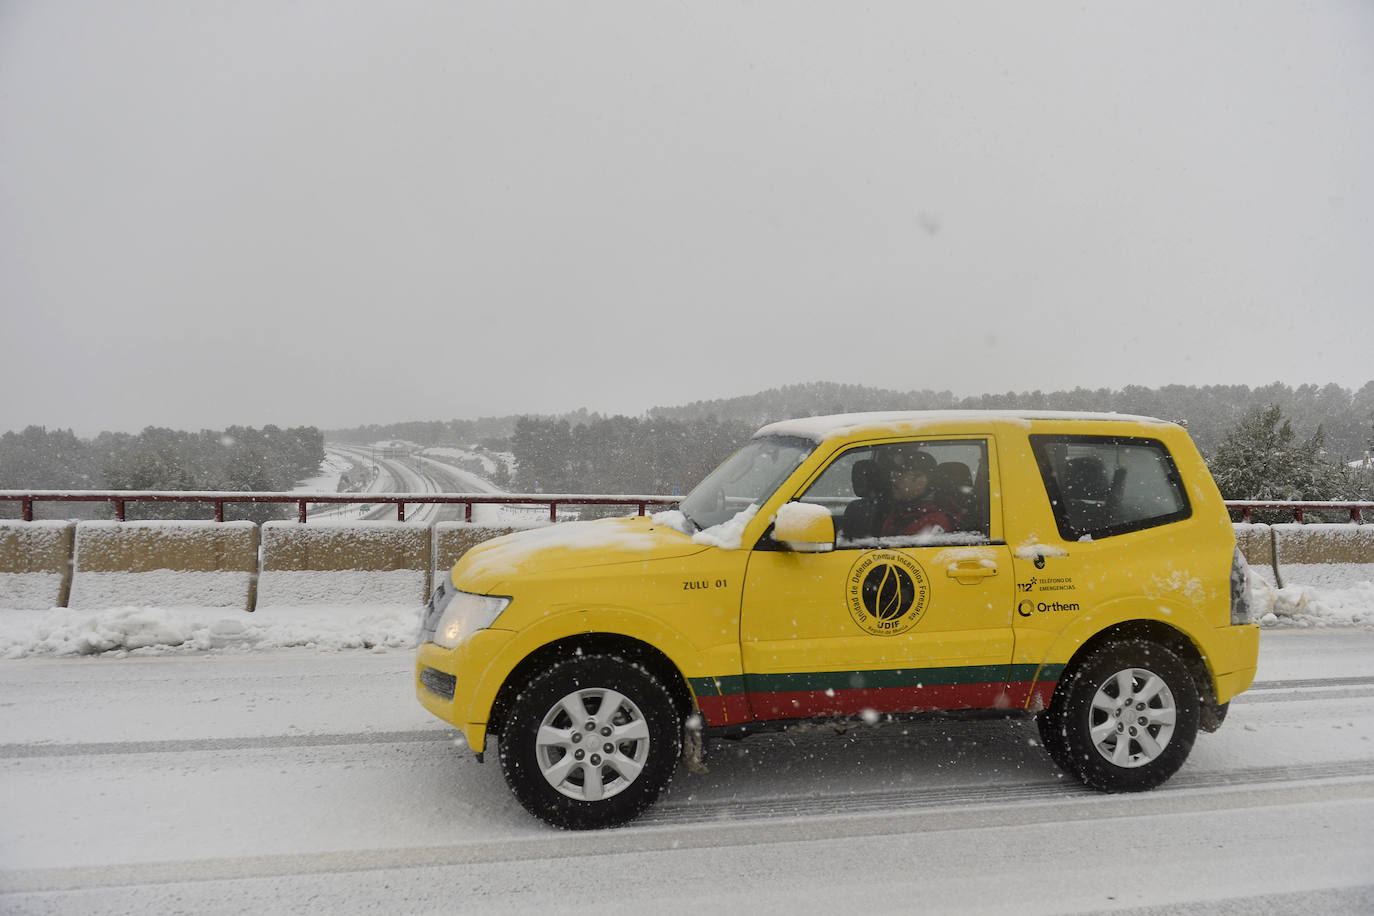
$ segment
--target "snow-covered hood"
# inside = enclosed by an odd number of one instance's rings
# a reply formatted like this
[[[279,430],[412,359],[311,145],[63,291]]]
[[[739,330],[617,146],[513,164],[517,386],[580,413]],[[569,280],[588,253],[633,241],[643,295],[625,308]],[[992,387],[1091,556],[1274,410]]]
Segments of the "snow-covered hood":
[[[454,568],[454,583],[459,589],[480,594],[506,594],[508,582],[531,576],[543,576],[563,570],[676,558],[698,553],[708,548],[671,525],[649,516],[554,524],[548,527],[518,532],[493,539],[470,549]]]

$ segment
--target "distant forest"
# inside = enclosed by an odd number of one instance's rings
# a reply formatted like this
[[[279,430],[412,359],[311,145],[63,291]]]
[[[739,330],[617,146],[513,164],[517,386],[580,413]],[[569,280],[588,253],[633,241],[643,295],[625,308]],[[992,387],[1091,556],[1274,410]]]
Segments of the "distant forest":
[[[0,436],[0,489],[84,489],[275,491],[290,490],[296,482],[317,475],[324,457],[324,435],[315,427],[280,428],[270,425],[260,428],[234,426],[222,431],[203,430],[195,433],[150,427],[136,435],[105,432],[90,440],[77,438],[70,430],[51,430],[36,425]],[[159,518],[206,517],[204,507],[147,504],[128,506],[129,518]],[[283,510],[273,505],[226,506],[226,517],[260,520],[278,516]],[[106,515],[111,511],[105,504],[66,504],[58,513],[59,517]],[[0,517],[18,517],[19,503],[0,504]]]
[[[360,444],[400,438],[426,446],[453,446],[513,454],[514,476],[501,471],[497,483],[518,492],[669,494],[688,490],[763,424],[786,418],[872,410],[931,409],[1058,409],[1141,414],[1184,423],[1203,452],[1228,499],[1371,499],[1370,472],[1352,472],[1348,466],[1374,449],[1374,381],[1353,392],[1337,385],[1188,386],[1009,393],[958,398],[948,392],[887,390],[854,385],[821,382],[788,386],[742,397],[654,408],[641,417],[609,416],[583,410],[558,416],[522,415],[471,420],[415,421],[321,432],[316,428],[239,427],[194,433],[148,427],[141,434],[103,433],[92,440],[80,440],[69,431],[34,427],[0,436],[0,489],[284,490],[318,472],[325,441]],[[184,507],[143,507],[140,512],[168,517]],[[258,517],[272,508],[246,506],[239,517]],[[0,504],[0,513],[13,516],[18,506]]]
[[[477,420],[425,421],[370,426],[327,432],[329,441],[362,443],[397,437],[425,445],[477,445],[515,455],[515,479],[501,482],[519,491],[637,493],[685,492],[760,426],[780,419],[857,411],[923,409],[1062,409],[1146,415],[1183,423],[1210,461],[1233,435],[1245,429],[1258,438],[1247,446],[1278,452],[1291,449],[1335,469],[1366,456],[1374,444],[1374,380],[1354,392],[1337,385],[1187,386],[1008,393],[959,398],[946,391],[900,391],[826,382],[793,385],[730,399],[696,402],[678,407],[655,407],[642,417],[607,416],[584,410],[557,416],[512,416]],[[1274,485],[1269,493],[1227,494],[1228,498],[1367,498],[1367,483],[1316,473],[1324,485]],[[1253,423],[1260,416],[1268,422],[1266,441]],[[1245,452],[1233,441],[1223,456]]]
[[[1095,411],[1143,415],[1186,424],[1196,444],[1207,454],[1216,449],[1227,432],[1255,411],[1274,406],[1293,423],[1294,433],[1306,439],[1322,426],[1327,454],[1334,461],[1360,459],[1369,448],[1374,424],[1374,384],[1373,380],[1354,392],[1335,384],[1292,387],[1278,383],[1256,388],[1245,386],[1166,386],[1160,389],[1131,386],[1121,389],[1014,392],[959,398],[946,391],[898,391],[821,382],[783,387],[744,397],[695,403],[673,408],[658,407],[649,411],[650,418],[738,420],[754,426],[780,419],[856,411],[923,409],[1045,409]]]

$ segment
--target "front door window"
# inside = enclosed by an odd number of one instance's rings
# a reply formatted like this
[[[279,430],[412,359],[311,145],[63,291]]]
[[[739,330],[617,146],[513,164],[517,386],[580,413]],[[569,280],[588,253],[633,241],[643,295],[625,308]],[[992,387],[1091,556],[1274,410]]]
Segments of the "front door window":
[[[800,497],[801,502],[826,506],[835,517],[838,549],[987,543],[990,539],[989,478],[986,439],[953,439],[879,444],[851,449],[838,456]]]

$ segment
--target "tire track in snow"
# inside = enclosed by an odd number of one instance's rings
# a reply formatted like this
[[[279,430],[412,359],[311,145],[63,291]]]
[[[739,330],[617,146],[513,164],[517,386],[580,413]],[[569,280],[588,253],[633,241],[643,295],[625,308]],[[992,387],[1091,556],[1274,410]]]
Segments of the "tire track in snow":
[[[1281,768],[1287,776],[1272,785],[1252,781],[1236,787],[1232,773],[1222,789],[1164,788],[1147,793],[1114,795],[1044,786],[1038,799],[1021,796],[1035,786],[966,787],[944,802],[895,809],[890,802],[870,810],[817,810],[824,799],[806,798],[804,814],[769,801],[747,804],[715,818],[688,819],[682,810],[658,813],[621,829],[570,833],[549,828],[548,832],[522,837],[491,837],[459,844],[215,858],[184,861],[0,871],[0,897],[100,888],[179,884],[556,859],[605,861],[605,856],[726,847],[777,846],[811,841],[1164,816],[1303,804],[1324,804],[1374,800],[1374,761]],[[1362,778],[1313,776],[1314,772],[1363,768]]]
[[[899,810],[924,810],[986,805],[1079,802],[1107,797],[1064,776],[1062,782],[1041,781],[1002,785],[966,784],[927,789],[915,788],[829,795],[820,794],[791,798],[778,797],[741,800],[708,801],[694,800],[674,804],[670,797],[644,815],[639,823],[663,825],[726,821],[736,819],[767,819],[809,816],[822,807],[829,814],[860,814]],[[1280,786],[1286,783],[1312,784],[1321,781],[1369,781],[1374,791],[1374,760],[1347,761],[1237,769],[1218,773],[1179,774],[1151,793],[1116,798],[1149,798],[1182,790],[1193,793]]]

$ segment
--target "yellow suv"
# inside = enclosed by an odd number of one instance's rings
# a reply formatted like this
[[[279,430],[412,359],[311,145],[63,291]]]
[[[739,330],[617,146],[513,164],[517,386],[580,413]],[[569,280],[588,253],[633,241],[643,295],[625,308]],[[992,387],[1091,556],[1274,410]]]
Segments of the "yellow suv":
[[[995,710],[1036,715],[1044,744],[1056,764],[1089,786],[1109,792],[1146,790],[1165,781],[1184,763],[1199,729],[1215,731],[1233,697],[1250,686],[1257,666],[1258,634],[1245,599],[1244,567],[1222,499],[1187,432],[1175,424],[1142,417],[1046,412],[909,412],[818,417],[770,424],[713,472],[675,509],[654,515],[562,524],[494,539],[467,552],[436,591],[425,616],[417,659],[417,695],[425,708],[461,729],[480,760],[493,737],[508,786],[531,813],[559,827],[586,828],[624,824],[654,802],[684,756],[689,768],[700,763],[703,739],[738,736],[786,721],[840,718],[873,722],[932,712]]]

